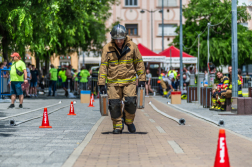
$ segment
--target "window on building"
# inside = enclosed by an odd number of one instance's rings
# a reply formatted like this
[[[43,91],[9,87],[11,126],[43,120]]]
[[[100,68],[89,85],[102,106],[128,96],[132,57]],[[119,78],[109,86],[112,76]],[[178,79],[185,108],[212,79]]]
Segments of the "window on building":
[[[243,26],[248,28],[248,23],[240,23],[240,25],[244,25]]]
[[[179,6],[177,4],[177,0],[164,0],[164,7],[168,7]],[[162,6],[162,0],[158,0],[158,6]]]
[[[125,6],[128,6],[126,7],[131,6],[138,6],[138,0],[125,0]]]
[[[175,31],[177,27],[177,25],[175,24],[164,24],[164,36],[177,36],[178,35]],[[162,36],[162,24],[159,24],[158,33],[159,36]]]
[[[138,34],[138,25],[136,24],[126,24],[125,26],[127,30],[129,36],[137,36]]]

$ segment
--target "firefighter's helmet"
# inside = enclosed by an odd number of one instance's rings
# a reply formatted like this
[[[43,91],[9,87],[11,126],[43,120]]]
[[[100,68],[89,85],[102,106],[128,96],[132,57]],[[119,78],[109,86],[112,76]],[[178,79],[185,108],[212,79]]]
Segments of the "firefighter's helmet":
[[[127,34],[127,31],[125,27],[119,24],[115,26],[114,26],[111,31],[110,34],[111,34],[111,38],[114,39],[125,39]]]

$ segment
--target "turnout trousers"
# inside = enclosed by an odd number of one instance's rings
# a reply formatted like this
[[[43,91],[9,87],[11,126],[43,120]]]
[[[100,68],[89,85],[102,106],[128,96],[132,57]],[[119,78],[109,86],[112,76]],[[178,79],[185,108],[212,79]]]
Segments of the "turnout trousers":
[[[136,85],[134,84],[129,84],[131,85],[123,86],[108,86],[107,91],[109,102],[109,109],[111,117],[113,124],[113,128],[115,129],[119,129],[121,130],[123,126],[122,118],[125,117],[124,120],[124,122],[128,125],[132,124],[134,120],[137,106],[136,101],[137,97],[136,92]],[[123,100],[123,104],[122,102]]]

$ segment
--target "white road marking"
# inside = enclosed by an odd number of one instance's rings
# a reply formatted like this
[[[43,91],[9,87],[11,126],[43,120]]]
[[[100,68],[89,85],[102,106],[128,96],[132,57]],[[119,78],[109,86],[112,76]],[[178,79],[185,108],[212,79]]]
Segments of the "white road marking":
[[[154,123],[155,121],[152,119],[148,119],[151,120],[149,121]]]
[[[166,133],[160,126],[156,126],[156,127],[160,133]]]
[[[174,141],[172,140],[173,141],[168,141],[168,142],[173,149],[175,153],[180,154],[184,154],[184,152],[182,148]]]

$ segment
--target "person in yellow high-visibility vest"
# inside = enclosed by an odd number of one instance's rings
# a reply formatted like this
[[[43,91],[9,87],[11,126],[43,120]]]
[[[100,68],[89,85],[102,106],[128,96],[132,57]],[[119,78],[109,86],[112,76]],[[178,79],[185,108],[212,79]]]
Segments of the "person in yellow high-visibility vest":
[[[168,76],[171,80],[172,75],[175,81],[176,80],[177,74],[177,73],[174,68],[175,67],[171,67],[171,69],[168,73]]]
[[[78,91],[78,84],[79,82],[78,73],[76,69],[74,71],[74,77],[73,75],[74,79],[74,87],[75,91]]]
[[[82,66],[79,76],[80,76],[80,90],[87,90],[88,76],[89,78],[90,74],[89,71],[84,67],[86,66]]]

